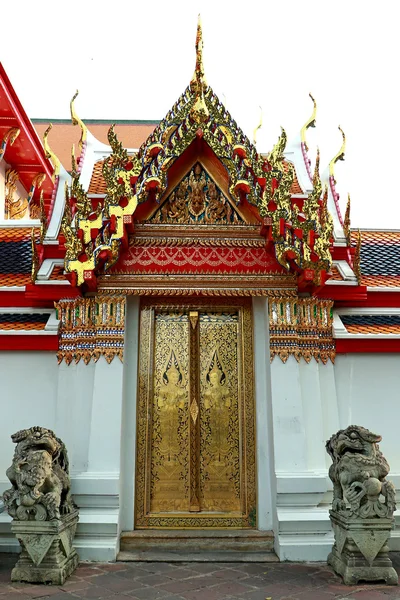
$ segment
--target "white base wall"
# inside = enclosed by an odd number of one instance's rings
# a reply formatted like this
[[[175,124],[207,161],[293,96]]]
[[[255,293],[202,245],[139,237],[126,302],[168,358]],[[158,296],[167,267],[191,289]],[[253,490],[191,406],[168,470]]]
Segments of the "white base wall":
[[[291,356],[285,365],[277,358],[269,365],[267,327],[268,317],[266,299],[256,298],[253,303],[255,362],[255,390],[257,431],[258,525],[259,529],[273,529],[275,533],[276,551],[281,560],[326,560],[333,542],[328,512],[331,500],[331,483],[328,476],[330,460],[325,450],[325,442],[334,432],[351,424],[363,425],[383,436],[381,448],[391,467],[390,479],[400,491],[400,452],[398,442],[398,424],[400,420],[400,405],[397,401],[400,366],[400,356],[377,354],[338,355],[335,365],[298,362]],[[21,428],[39,425],[51,428],[66,444],[69,455],[73,494],[81,512],[75,543],[81,560],[114,561],[118,553],[120,531],[134,528],[134,496],[139,299],[131,298],[128,303],[124,366],[117,358],[109,366],[102,357],[97,363],[58,366],[54,353],[14,352],[0,354],[0,373],[2,384],[0,411],[0,494],[10,486],[5,473],[12,460],[14,446],[9,436]],[[19,546],[11,533],[9,516],[4,512],[0,516],[0,551],[19,551]],[[397,526],[392,536],[391,549],[400,550],[400,510],[396,515]]]

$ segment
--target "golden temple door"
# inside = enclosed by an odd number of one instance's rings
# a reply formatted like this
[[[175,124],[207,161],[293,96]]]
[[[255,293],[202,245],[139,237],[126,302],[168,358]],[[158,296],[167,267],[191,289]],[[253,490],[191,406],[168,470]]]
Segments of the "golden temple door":
[[[197,300],[185,306],[146,304],[141,310],[139,377],[137,463],[136,482],[136,528],[196,528],[215,527],[250,528],[256,526],[255,503],[255,446],[251,304],[239,302],[232,306],[215,305],[211,308]]]

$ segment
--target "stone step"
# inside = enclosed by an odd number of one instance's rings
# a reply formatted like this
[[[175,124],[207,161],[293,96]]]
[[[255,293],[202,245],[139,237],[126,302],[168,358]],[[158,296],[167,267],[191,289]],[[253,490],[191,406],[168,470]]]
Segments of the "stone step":
[[[148,561],[189,562],[200,561],[239,562],[243,561],[256,562],[273,562],[278,560],[274,552],[274,533],[270,531],[238,530],[137,530],[122,533],[120,540],[120,552],[117,559],[123,561]]]

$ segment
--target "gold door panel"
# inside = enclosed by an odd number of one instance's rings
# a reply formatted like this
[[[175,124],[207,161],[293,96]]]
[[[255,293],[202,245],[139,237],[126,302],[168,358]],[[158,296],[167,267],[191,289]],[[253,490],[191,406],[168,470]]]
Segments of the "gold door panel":
[[[198,300],[189,305],[177,307],[172,304],[144,304],[141,311],[139,377],[137,463],[136,484],[136,515],[135,524],[137,528],[255,527],[255,448],[251,309],[247,302],[237,302],[234,306],[214,305],[211,310],[206,304]]]

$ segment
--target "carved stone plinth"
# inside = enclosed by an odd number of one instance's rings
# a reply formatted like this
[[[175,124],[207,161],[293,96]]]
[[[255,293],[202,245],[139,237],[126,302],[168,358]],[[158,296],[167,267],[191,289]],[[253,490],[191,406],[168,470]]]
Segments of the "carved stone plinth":
[[[392,565],[387,544],[393,524],[393,518],[376,518],[364,519],[350,518],[331,510],[330,515],[331,523],[334,531],[335,541],[332,551],[328,557],[328,564],[332,566],[335,571],[342,576],[345,585],[355,585],[361,581],[384,581],[388,584],[396,585],[398,581],[398,576]]]
[[[56,585],[62,585],[70,574],[74,571],[78,564],[79,558],[73,545],[73,541],[78,521],[78,509],[58,519],[48,521],[25,521],[13,520],[11,527],[21,545],[21,553],[18,561],[11,574],[11,581],[37,583],[50,583]]]

